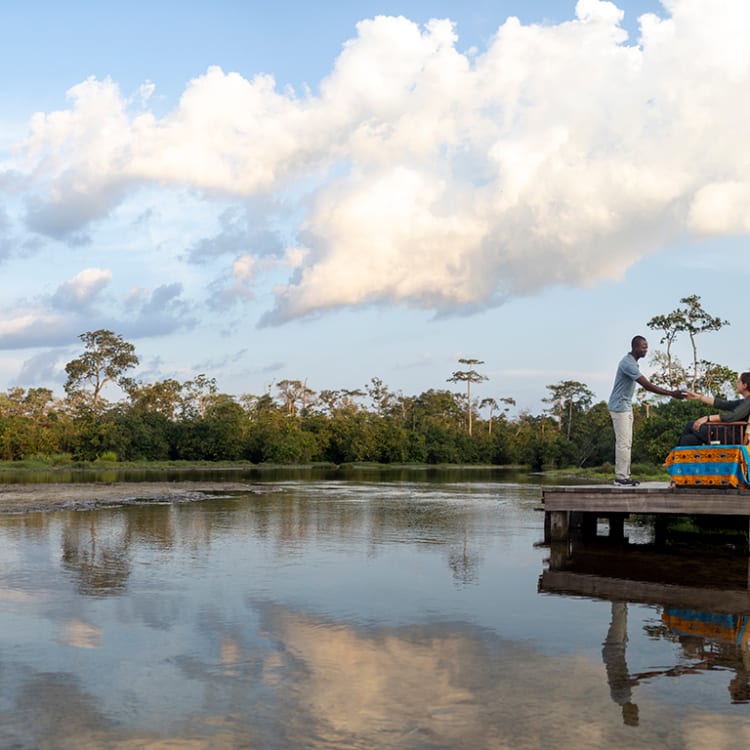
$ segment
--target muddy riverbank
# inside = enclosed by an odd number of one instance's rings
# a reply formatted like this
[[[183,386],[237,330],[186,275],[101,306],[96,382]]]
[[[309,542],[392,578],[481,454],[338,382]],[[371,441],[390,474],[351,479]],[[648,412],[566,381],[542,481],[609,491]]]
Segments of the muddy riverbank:
[[[76,510],[143,502],[188,502],[240,492],[264,493],[272,490],[247,483],[182,481],[178,482],[135,482],[107,483],[103,482],[77,483],[0,484],[0,514],[45,511]]]

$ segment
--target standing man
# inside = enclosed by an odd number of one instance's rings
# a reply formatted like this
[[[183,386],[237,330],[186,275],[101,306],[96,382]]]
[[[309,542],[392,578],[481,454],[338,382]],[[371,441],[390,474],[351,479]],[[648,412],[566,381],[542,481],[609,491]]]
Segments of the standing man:
[[[639,370],[638,360],[646,356],[648,349],[647,340],[642,336],[635,336],[631,342],[631,351],[625,355],[619,363],[608,405],[615,433],[615,477],[614,484],[620,486],[636,486],[640,483],[630,477],[633,422],[632,401],[636,382],[650,392],[684,400],[685,394],[679,390],[667,390],[651,383]]]

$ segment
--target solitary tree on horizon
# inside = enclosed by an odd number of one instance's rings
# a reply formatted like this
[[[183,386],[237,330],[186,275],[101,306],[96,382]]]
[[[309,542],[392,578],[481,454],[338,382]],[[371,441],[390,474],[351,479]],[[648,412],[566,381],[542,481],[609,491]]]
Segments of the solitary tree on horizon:
[[[471,383],[476,383],[488,380],[488,377],[479,373],[473,369],[468,370],[458,371],[453,372],[451,377],[446,380],[449,382],[466,382],[467,386],[467,415],[468,435],[472,436],[472,414],[471,391]],[[484,361],[476,359],[462,358],[458,360],[459,363],[471,366],[484,364]]]
[[[702,333],[717,331],[723,327],[729,325],[729,322],[707,312],[701,304],[699,295],[693,294],[680,299],[680,306],[666,315],[653,316],[647,324],[649,328],[663,332],[659,343],[666,344],[666,361],[661,365],[666,371],[664,380],[673,388],[681,374],[670,349],[680,333],[687,333],[689,338],[692,350],[693,368],[690,378],[690,388],[694,391],[701,376],[701,371],[696,340],[696,336]]]

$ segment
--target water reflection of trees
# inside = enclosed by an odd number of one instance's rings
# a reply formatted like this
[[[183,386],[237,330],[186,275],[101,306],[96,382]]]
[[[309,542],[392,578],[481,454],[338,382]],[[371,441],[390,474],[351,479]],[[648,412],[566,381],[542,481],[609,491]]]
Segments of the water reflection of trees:
[[[285,556],[300,554],[302,543],[314,539],[328,539],[345,543],[360,538],[366,543],[369,554],[376,555],[390,543],[446,547],[447,563],[458,583],[470,583],[476,580],[482,557],[473,529],[481,522],[479,512],[463,503],[424,501],[413,502],[409,496],[373,498],[364,503],[351,502],[356,485],[340,503],[333,496],[321,503],[292,491],[278,495],[257,496],[243,506],[235,506],[232,511],[238,515],[237,524],[249,526],[253,536],[271,541],[279,553]]]
[[[471,550],[468,537],[468,531],[465,526],[464,530],[462,544],[452,544],[448,558],[450,567],[455,581],[462,584],[468,584],[477,582],[481,558],[479,554]]]
[[[113,535],[111,519],[97,512],[86,512],[83,517],[65,525],[62,537],[62,562],[64,567],[74,575],[80,592],[87,595],[102,596],[117,594],[125,590],[130,571],[130,565],[127,538],[122,527],[119,534]],[[103,522],[106,532],[101,534],[98,527]]]
[[[192,512],[178,513],[180,506],[160,505],[136,505],[125,508],[71,513],[65,518],[61,542],[61,556],[63,567],[74,575],[80,592],[87,595],[106,596],[121,593],[126,587],[131,571],[132,552],[140,546],[168,552],[174,547],[178,538],[188,547],[204,547],[209,540],[203,514]],[[190,511],[185,506],[182,511]]]
[[[15,728],[13,741],[2,745],[8,748],[74,748],[105,747],[114,726],[100,710],[96,697],[84,691],[76,679],[67,674],[32,673],[21,684],[15,693],[12,724]],[[3,720],[0,725],[9,725]]]
[[[457,584],[464,585],[476,582],[482,555],[474,530],[481,521],[480,513],[463,503],[424,501],[415,503],[401,498],[388,497],[363,503],[351,502],[351,496],[317,502],[306,495],[292,491],[270,495],[251,495],[212,500],[201,504],[143,505],[73,513],[64,516],[61,555],[64,568],[73,574],[82,593],[103,597],[120,592],[127,586],[133,551],[143,547],[166,553],[188,548],[193,554],[207,550],[219,538],[238,533],[269,541],[280,557],[299,556],[306,541],[324,539],[350,544],[361,538],[371,555],[378,555],[390,544],[424,545],[443,548],[447,565]]]

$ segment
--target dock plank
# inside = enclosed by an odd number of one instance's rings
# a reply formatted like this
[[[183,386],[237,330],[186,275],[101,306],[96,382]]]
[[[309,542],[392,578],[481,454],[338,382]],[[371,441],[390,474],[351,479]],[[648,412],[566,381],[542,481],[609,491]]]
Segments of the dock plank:
[[[575,486],[556,486],[542,489],[542,506],[545,511],[597,512],[610,513],[645,514],[728,515],[750,516],[750,491],[732,488],[670,487],[665,483],[651,483],[644,486],[625,488],[601,485]]]

